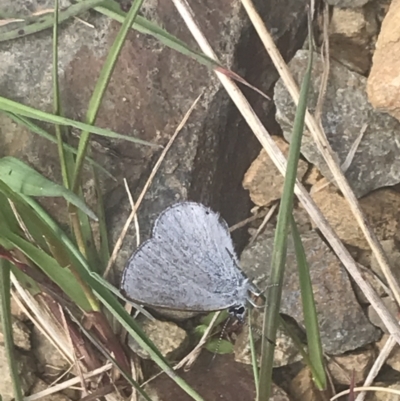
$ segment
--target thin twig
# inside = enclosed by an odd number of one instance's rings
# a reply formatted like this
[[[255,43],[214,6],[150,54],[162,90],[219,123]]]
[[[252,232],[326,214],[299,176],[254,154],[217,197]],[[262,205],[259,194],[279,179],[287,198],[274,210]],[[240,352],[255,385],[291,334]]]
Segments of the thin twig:
[[[280,202],[276,202],[274,205],[273,204],[264,218],[263,222],[261,224],[257,229],[255,233],[251,238],[249,242],[249,246],[255,241],[260,233],[265,227],[270,220],[273,214],[277,208],[279,203]]]
[[[260,211],[262,212],[257,212],[256,214],[237,223],[230,227],[229,226],[229,231],[230,233],[238,229],[243,227],[252,222],[262,217],[265,213],[265,211]]]
[[[350,394],[350,391],[356,392],[365,391],[377,392],[378,391],[390,394],[400,395],[400,390],[391,388],[388,388],[376,386],[370,386],[368,387],[356,387],[350,390],[350,389],[341,392],[330,398],[330,401],[334,401],[345,395]]]
[[[323,62],[323,70],[318,98],[315,110],[315,115],[314,117],[318,124],[322,127],[321,121],[321,117],[326,94],[329,75],[330,67],[330,62],[329,39],[329,5],[326,3],[324,3],[323,18],[323,44],[322,48],[321,55]]]
[[[393,336],[389,336],[389,337],[384,346],[380,351],[380,352],[369,372],[362,387],[367,387],[371,385],[389,356],[393,349],[397,345],[396,341]],[[366,394],[367,393],[363,391],[357,396],[356,401],[363,401],[365,398]]]
[[[300,181],[296,180],[295,192],[312,219],[316,224],[350,274],[359,286],[386,326],[389,332],[395,336],[397,341],[400,343],[400,329],[396,321],[390,313],[370,284],[363,278],[353,258],[329,224]],[[286,168],[286,159],[261,122],[245,97],[234,82],[222,73],[215,71],[217,76],[248,124],[281,173],[285,176]],[[205,37],[193,19],[192,12],[186,0],[172,0],[175,6],[203,52],[211,58],[217,59],[215,54]],[[273,47],[274,59],[279,58],[280,62],[274,64],[281,75],[287,68],[269,33],[267,34],[269,47]],[[266,30],[260,17],[251,10],[252,15],[252,19],[256,18],[257,22],[253,22],[257,30]],[[249,7],[249,1],[242,1],[246,8]],[[298,98],[298,90],[296,86]]]
[[[153,180],[159,168],[167,153],[171,147],[177,136],[186,123],[195,107],[202,96],[202,92],[193,103],[188,111],[182,120],[174,133],[166,146],[163,150],[148,179],[140,195],[139,196],[135,206],[128,218],[116,243],[109,261],[103,276],[106,277],[114,263],[118,253],[121,247],[129,227],[135,215],[143,200],[145,195]]]

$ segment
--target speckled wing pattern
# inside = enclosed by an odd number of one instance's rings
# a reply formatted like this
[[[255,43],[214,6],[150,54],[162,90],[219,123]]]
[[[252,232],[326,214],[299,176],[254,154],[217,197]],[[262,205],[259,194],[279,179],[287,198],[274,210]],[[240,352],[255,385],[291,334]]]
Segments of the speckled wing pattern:
[[[152,238],[142,244],[130,258],[124,271],[121,286],[121,290],[128,299],[146,305],[181,310],[204,311],[221,310],[237,304],[245,304],[250,283],[239,268],[233,245],[226,222],[216,213],[202,204],[191,202],[182,202],[165,209],[156,220],[152,234]]]

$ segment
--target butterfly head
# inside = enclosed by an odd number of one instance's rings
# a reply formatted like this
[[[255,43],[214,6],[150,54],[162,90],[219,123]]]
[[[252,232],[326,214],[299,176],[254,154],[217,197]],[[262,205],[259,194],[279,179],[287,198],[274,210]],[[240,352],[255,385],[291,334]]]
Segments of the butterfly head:
[[[246,306],[243,304],[238,304],[231,306],[228,310],[229,314],[235,318],[241,323],[244,323],[244,319],[246,314]]]

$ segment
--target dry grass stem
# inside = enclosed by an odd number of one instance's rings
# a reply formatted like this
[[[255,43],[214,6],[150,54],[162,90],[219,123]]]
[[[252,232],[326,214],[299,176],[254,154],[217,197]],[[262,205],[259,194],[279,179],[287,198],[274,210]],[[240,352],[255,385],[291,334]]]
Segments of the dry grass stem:
[[[175,371],[185,366],[185,369],[189,369],[193,364],[198,357],[203,347],[206,343],[209,336],[213,328],[216,321],[220,315],[221,311],[219,311],[214,313],[214,315],[211,321],[200,340],[194,349],[185,357],[177,364],[173,368]]]
[[[250,245],[254,242],[265,227],[272,217],[279,204],[278,200],[275,204],[273,204],[264,218],[263,222],[261,224],[257,229],[253,236],[251,238],[249,242],[249,246]]]
[[[365,380],[363,387],[367,387],[371,385],[389,356],[391,352],[397,343],[394,337],[390,336],[381,350]],[[364,401],[366,394],[364,391],[357,395],[356,401]]]
[[[395,336],[396,340],[400,343],[400,328],[395,320],[372,287],[362,276],[353,258],[331,227],[302,184],[296,179],[295,193],[311,217],[331,246],[350,274],[357,283],[386,326],[389,332]],[[242,93],[233,81],[223,74],[216,71],[217,76],[236,105],[250,127],[283,176],[286,170],[286,159],[269,134]],[[189,6],[185,0],[173,0],[175,6],[203,52],[210,57],[217,59],[215,54],[195,22]],[[269,52],[273,60],[281,60],[275,64],[280,74],[287,76],[288,69],[269,34],[267,42],[269,49],[273,47],[273,51]],[[252,15],[252,19],[257,31],[261,30],[266,31],[262,21],[252,8],[250,2],[242,0],[244,6]],[[380,245],[371,240],[374,246],[375,252],[380,251]],[[299,92],[293,81],[292,91],[294,95]],[[319,129],[314,126],[316,121],[312,120],[312,133]],[[386,260],[381,251],[379,258],[380,262]],[[311,117],[308,113],[307,121],[310,126]],[[343,186],[343,179],[339,178],[341,189]],[[367,222],[361,221],[365,229]],[[358,220],[362,217],[357,211]],[[339,168],[340,177],[343,176]]]
[[[152,171],[141,193],[138,198],[137,202],[134,208],[128,218],[116,243],[109,261],[103,276],[106,278],[109,272],[115,261],[117,255],[121,247],[129,227],[135,215],[143,200],[145,195],[153,180],[159,168],[167,153],[171,147],[177,136],[186,123],[202,95],[202,92],[193,103],[188,111],[185,115],[166,146],[163,150]]]
[[[389,394],[394,394],[398,396],[400,396],[400,390],[395,389],[376,386],[371,386],[367,387],[356,387],[351,391],[356,392],[365,391],[365,392],[369,391],[372,392],[381,392]],[[350,390],[346,390],[337,394],[331,398],[330,397],[330,401],[334,401],[346,395],[350,394]]]
[[[74,364],[73,352],[67,340],[62,327],[53,318],[48,312],[46,306],[37,301],[32,295],[23,288],[13,274],[11,274],[11,280],[18,294],[27,307],[31,310],[34,317],[30,314],[29,315],[32,321],[41,332],[70,364]]]
[[[44,390],[24,398],[25,401],[34,401],[66,389],[72,387],[80,382],[80,378],[76,377],[71,379],[52,387],[50,387]],[[113,365],[109,363],[101,367],[90,372],[83,374],[85,380],[101,374],[111,369]]]
[[[265,211],[261,210],[263,211],[257,211],[256,214],[237,223],[228,228],[230,233],[238,229],[243,227],[252,222],[262,217],[265,213]]]
[[[59,306],[59,311],[62,318],[62,323],[66,334],[67,340],[69,343],[73,353],[74,361],[75,366],[76,366],[82,389],[83,395],[86,396],[88,395],[88,391],[85,380],[84,379],[81,365],[77,357],[76,352],[70,333],[69,329],[68,324],[65,317],[64,311],[60,305]]]

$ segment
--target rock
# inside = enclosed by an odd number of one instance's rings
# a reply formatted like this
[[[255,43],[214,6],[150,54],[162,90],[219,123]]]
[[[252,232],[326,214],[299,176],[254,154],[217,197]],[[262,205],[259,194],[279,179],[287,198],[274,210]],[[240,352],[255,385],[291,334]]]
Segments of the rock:
[[[329,36],[330,56],[334,59],[340,62],[351,70],[359,73],[365,75],[369,72],[372,60],[372,52],[374,45],[374,39],[377,35],[378,27],[375,14],[367,8],[339,8],[335,7],[332,11],[332,15],[329,28]]]
[[[280,199],[282,194],[284,179],[264,149],[263,148],[257,158],[255,159],[246,173],[243,180],[243,187],[250,192],[250,197],[255,204],[259,206],[268,206],[274,201]],[[276,144],[286,157],[288,156],[289,146],[282,138],[274,136],[273,138]],[[308,167],[307,163],[300,159],[296,176],[301,180],[306,172]]]
[[[347,244],[362,249],[370,249],[365,238],[355,220],[346,200],[331,186],[330,186],[312,194],[312,197],[330,224],[334,229],[341,240]],[[366,216],[377,237],[380,241],[391,239],[400,240],[400,234],[399,223],[400,219],[400,194],[396,191],[386,188],[374,192],[365,197],[360,200],[360,205]]]
[[[156,346],[160,350],[161,354],[169,360],[176,360],[183,356],[189,344],[189,339],[187,333],[177,325],[171,322],[165,322],[157,320],[152,321],[146,318],[142,324],[142,329],[148,337]],[[147,359],[151,359],[147,352],[142,349],[133,338],[129,336],[128,341],[130,348],[142,358]]]
[[[254,383],[254,379],[251,366],[235,362],[232,355],[216,355],[215,359],[211,362],[212,356],[209,352],[202,352],[196,362],[188,372],[179,372],[179,374],[190,386],[202,396],[204,400],[226,400],[233,401],[254,400],[256,396]],[[152,400],[163,401],[178,400],[186,401],[192,398],[188,395],[184,394],[178,386],[165,375],[160,375],[144,388]],[[276,386],[273,386],[271,401],[289,401],[289,398],[284,391]],[[143,397],[138,397],[139,401],[144,401]]]
[[[354,376],[354,383],[357,385],[363,383],[367,376],[375,358],[375,353],[372,347],[365,350],[352,352],[347,354],[330,357],[327,366],[334,382],[341,385],[350,386]]]
[[[332,6],[343,8],[356,8],[361,7],[368,3],[371,0],[327,0],[326,3]]]
[[[365,91],[366,79],[358,74],[349,70],[332,59],[330,66],[330,75],[322,115],[322,124],[328,139],[333,149],[337,153],[339,164],[342,165],[346,159],[351,148],[366,125],[366,129],[350,166],[345,174],[355,194],[360,197],[380,187],[394,185],[400,181],[400,158],[398,158],[398,143],[400,143],[400,124],[397,120],[386,114],[375,111],[369,103]],[[295,110],[294,105],[281,81],[277,82],[274,97],[277,110],[276,115],[277,121],[281,125],[285,139],[290,141]],[[304,134],[301,150],[304,157],[312,164],[316,165],[325,177],[332,181],[332,176],[307,129]],[[309,110],[314,111],[319,93],[323,66],[322,59],[318,54],[314,54],[314,59],[311,85],[308,100]],[[306,69],[308,52],[304,50],[299,50],[289,64],[292,73],[296,81],[300,82]]]
[[[11,315],[15,317],[17,319],[22,322],[25,322],[30,320],[28,316],[23,312],[13,297],[10,298],[11,310]]]
[[[400,15],[400,0],[393,0],[386,16],[382,24],[381,30],[376,45],[376,49],[374,53],[372,69],[368,78],[368,83],[367,87],[369,100],[374,107],[380,110],[388,113],[400,120],[400,32],[398,28]]]
[[[275,344],[276,344],[274,356],[274,367],[279,367],[288,365],[303,359],[292,339],[282,330],[278,328]],[[249,326],[246,324],[236,340],[234,345],[235,361],[251,365],[252,364],[249,337]],[[263,311],[256,310],[252,310],[252,314],[253,336],[258,359],[258,364],[260,363],[263,317]]]
[[[321,175],[319,171],[315,166],[311,166],[311,167],[306,175],[304,179],[304,183],[307,185],[313,186],[314,185],[321,179]]]
[[[40,400],[45,401],[70,401],[70,398],[69,398],[61,392],[57,392],[47,396],[40,398]],[[47,383],[40,379],[37,379],[31,391],[32,395],[40,392],[48,388],[49,387]]]
[[[356,299],[347,273],[335,255],[314,230],[300,235],[302,240],[310,270],[311,281],[313,286],[317,312],[320,325],[321,338],[324,352],[335,355],[358,348],[379,339],[379,331],[368,321]],[[252,245],[244,250],[241,257],[241,267],[249,278],[254,278],[254,282],[262,289],[267,287],[274,239],[273,230],[269,227]],[[285,275],[281,306],[281,313],[292,317],[303,329],[304,327],[297,267],[291,236],[289,236]]]
[[[30,336],[30,331],[26,325],[22,322],[14,318],[13,317],[12,322],[13,338],[15,346],[23,350],[28,351],[31,349]],[[0,342],[4,342],[3,330],[0,326]]]
[[[386,327],[382,321],[381,320],[374,308],[373,309],[370,305],[368,308],[368,316],[370,321],[376,326],[380,328],[383,332],[388,333],[388,331]],[[395,319],[398,319],[399,311],[398,312],[398,307],[395,301],[389,297],[383,297],[381,299],[391,314],[397,318]]]
[[[34,383],[35,378],[34,374],[35,370],[35,364],[32,357],[23,354],[17,350],[13,350],[15,351],[15,358],[17,362],[17,366],[21,383],[22,390],[25,395]],[[0,344],[0,369],[1,373],[0,380],[0,392],[3,401],[11,401],[14,397],[13,387],[10,374],[7,358],[4,346]]]
[[[289,386],[289,393],[293,401],[322,401],[321,392],[317,390],[313,381],[311,373],[308,367],[304,367],[292,380]]]
[[[367,243],[360,228],[356,223],[346,200],[338,192],[334,186],[330,185],[317,192],[311,192],[311,196],[327,220],[341,240],[345,243],[360,248],[365,249],[369,248]]]
[[[51,375],[57,375],[61,372],[65,370],[69,367],[69,363],[65,360],[61,354],[35,325],[32,331],[32,347],[35,356],[41,366],[40,369],[41,373],[43,371],[47,372]]]
[[[381,242],[382,247],[388,259],[389,265],[394,275],[400,283],[400,252],[398,247],[393,239],[389,239]],[[378,276],[383,282],[387,284],[386,280],[378,263],[374,255],[372,255],[371,260],[371,268]]]

